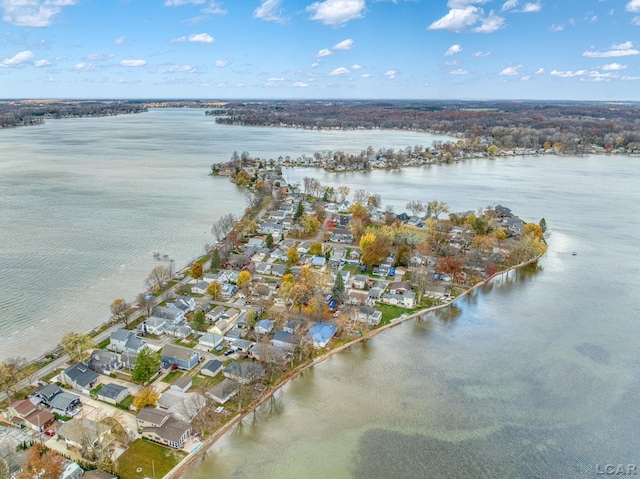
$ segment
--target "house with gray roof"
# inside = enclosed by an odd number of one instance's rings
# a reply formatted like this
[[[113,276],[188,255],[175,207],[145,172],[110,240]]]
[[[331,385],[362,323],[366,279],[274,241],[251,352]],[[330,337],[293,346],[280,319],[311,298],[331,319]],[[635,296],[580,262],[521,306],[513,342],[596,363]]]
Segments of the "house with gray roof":
[[[230,399],[238,393],[238,384],[236,381],[227,378],[218,384],[209,389],[206,394],[219,404],[224,404]]]
[[[195,294],[199,294],[203,295],[206,294],[206,290],[210,283],[206,281],[200,281],[191,287],[191,293]]]
[[[180,323],[184,321],[184,311],[178,309],[165,307],[161,306],[157,306],[153,308],[150,318],[160,318],[175,324]]]
[[[80,397],[70,393],[65,392],[61,392],[57,394],[50,400],[49,405],[51,412],[66,416],[73,416],[78,413],[81,406],[81,402]]]
[[[112,383],[107,383],[98,391],[97,395],[97,399],[98,399],[111,404],[117,404],[123,401],[127,397],[129,396],[129,392],[127,387],[118,384]]]
[[[112,351],[100,349],[93,350],[87,363],[88,367],[97,373],[107,375],[120,369],[121,365],[117,355]]]
[[[158,317],[148,317],[140,326],[141,331],[145,334],[152,334],[158,336],[164,334],[164,329],[168,322],[166,319]]]
[[[224,340],[224,336],[218,334],[210,333],[206,333],[198,339],[199,344],[209,349],[213,349],[221,344]]]
[[[213,359],[215,360],[210,360],[201,367],[200,373],[205,376],[214,377],[224,368],[223,362]]]
[[[258,321],[255,327],[255,332],[259,334],[265,334],[270,333],[273,329],[275,322],[272,320],[265,319]]]
[[[60,376],[61,382],[85,394],[89,394],[90,390],[95,386],[99,376],[96,372],[90,369],[86,363],[77,363],[79,364],[74,364],[66,368]]]
[[[264,367],[254,362],[240,362],[234,361],[223,369],[223,374],[226,378],[234,380],[241,384],[248,384],[264,377],[265,373]]]
[[[277,276],[282,277],[285,273],[286,269],[286,265],[282,264],[273,264],[271,268],[271,273],[273,276]]]
[[[226,310],[227,309],[223,306],[219,305],[205,314],[205,318],[210,321],[213,322],[217,321]]]
[[[187,392],[188,389],[192,387],[193,381],[191,377],[185,375],[178,378],[170,385],[171,390],[176,390],[182,392]]]
[[[192,433],[192,428],[189,424],[173,417],[171,413],[148,407],[141,410],[136,417],[138,428],[143,437],[155,442],[169,446],[177,449],[181,448],[184,443]]]
[[[188,370],[192,369],[200,360],[200,353],[196,350],[172,344],[166,344],[162,350],[162,357],[161,361],[164,367],[170,367],[175,366],[181,369]]]
[[[292,333],[284,331],[276,331],[270,341],[272,345],[291,351],[299,344],[299,338],[296,338]]]
[[[108,349],[119,352],[127,350],[138,353],[146,346],[147,342],[141,337],[136,335],[134,331],[128,330],[120,327],[119,329],[111,333],[109,338],[110,342]]]

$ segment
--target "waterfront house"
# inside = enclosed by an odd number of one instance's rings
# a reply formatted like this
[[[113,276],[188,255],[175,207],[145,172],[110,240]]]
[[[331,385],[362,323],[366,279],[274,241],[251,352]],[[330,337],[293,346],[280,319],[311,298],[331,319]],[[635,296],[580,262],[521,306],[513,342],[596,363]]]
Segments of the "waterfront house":
[[[200,412],[207,402],[205,397],[198,393],[188,393],[170,389],[162,394],[158,401],[158,407],[165,409],[173,415],[173,417],[183,421],[190,424],[194,417]]]
[[[200,353],[196,350],[172,344],[166,344],[162,350],[162,358],[161,360],[164,367],[176,367],[185,370],[191,370],[200,360]]]
[[[296,338],[292,333],[284,331],[276,331],[270,341],[272,345],[291,351],[295,349],[299,343],[299,338]]]
[[[254,362],[240,362],[234,361],[223,369],[222,373],[226,378],[234,380],[241,384],[248,384],[264,377],[265,373],[264,367]]]
[[[331,340],[336,333],[337,329],[336,325],[332,323],[328,323],[318,322],[312,327],[308,330],[308,335],[313,342],[314,348],[319,348],[326,347],[327,343]]]
[[[185,315],[184,311],[178,309],[165,307],[161,306],[157,306],[153,308],[153,309],[149,319],[154,318],[160,318],[165,320],[169,323],[177,324],[183,322]]]
[[[109,375],[112,372],[118,371],[121,367],[117,354],[111,351],[103,349],[96,349],[93,350],[87,363],[89,368],[97,373]]]
[[[264,343],[256,343],[251,349],[251,357],[259,361],[268,362],[270,363],[275,362],[283,363],[287,360],[289,352],[287,349],[272,344]]]
[[[112,383],[107,383],[100,389],[96,395],[98,399],[111,404],[117,404],[123,401],[127,397],[129,396],[129,392],[127,387],[118,384]]]
[[[143,437],[152,441],[178,449],[182,447],[185,442],[192,433],[191,425],[173,417],[171,413],[162,411],[158,409],[148,407],[141,410],[136,417],[138,428]]]
[[[200,374],[211,377],[215,377],[224,367],[223,363],[218,360],[210,360],[203,365],[200,371]]]
[[[96,372],[90,369],[86,363],[80,363],[71,365],[64,370],[60,376],[61,382],[85,394],[89,394],[90,390],[95,386],[99,376]]]
[[[230,399],[238,393],[238,383],[231,379],[226,378],[218,384],[209,389],[206,394],[219,404],[224,404]]]
[[[382,317],[382,313],[374,308],[370,307],[360,306],[356,311],[354,318],[358,321],[366,324],[372,327],[376,326],[381,323]]]
[[[392,294],[399,294],[401,295],[408,291],[410,291],[412,286],[410,281],[399,281],[398,282],[394,282],[389,285],[389,292]]]

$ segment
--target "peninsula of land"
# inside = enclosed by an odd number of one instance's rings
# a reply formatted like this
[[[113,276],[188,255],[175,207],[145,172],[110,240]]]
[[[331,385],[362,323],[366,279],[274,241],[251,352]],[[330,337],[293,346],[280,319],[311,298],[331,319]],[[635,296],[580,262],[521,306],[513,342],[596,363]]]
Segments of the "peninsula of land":
[[[59,352],[30,365],[16,357],[0,364],[0,386],[7,397],[0,434],[16,443],[17,452],[4,456],[0,467],[13,474],[45,467],[48,472],[83,469],[102,478],[178,477],[210,444],[293,377],[332,354],[404,320],[412,319],[434,308],[444,307],[497,275],[536,261],[545,251],[545,222],[527,223],[501,204],[475,211],[451,212],[443,201],[415,198],[400,214],[382,206],[382,198],[375,192],[326,187],[308,176],[301,186],[287,184],[277,167],[245,154],[232,157],[229,178],[246,192],[248,206],[242,219],[226,214],[212,226],[213,240],[206,255],[177,273],[160,258],[146,281],[150,290],[139,295],[134,305],[115,298],[110,323],[88,334],[77,332],[64,334]]]

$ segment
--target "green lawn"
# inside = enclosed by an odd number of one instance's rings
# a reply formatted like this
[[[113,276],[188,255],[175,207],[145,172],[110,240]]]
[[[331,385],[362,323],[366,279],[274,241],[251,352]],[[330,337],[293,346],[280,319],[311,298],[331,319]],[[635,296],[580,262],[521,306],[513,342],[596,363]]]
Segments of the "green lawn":
[[[165,382],[169,384],[173,383],[175,380],[183,375],[183,371],[179,370],[176,370],[169,373],[164,377],[163,382]]]
[[[375,307],[382,312],[382,320],[380,324],[383,325],[389,324],[390,320],[399,317],[403,314],[411,314],[417,310],[413,309],[409,309],[393,305],[386,304],[382,303],[377,303]]]
[[[118,475],[121,479],[142,479],[146,477],[153,478],[159,478],[164,476],[187,455],[185,452],[171,449],[151,442],[143,439],[138,439],[129,445],[129,447],[118,459],[116,463],[116,467]]]

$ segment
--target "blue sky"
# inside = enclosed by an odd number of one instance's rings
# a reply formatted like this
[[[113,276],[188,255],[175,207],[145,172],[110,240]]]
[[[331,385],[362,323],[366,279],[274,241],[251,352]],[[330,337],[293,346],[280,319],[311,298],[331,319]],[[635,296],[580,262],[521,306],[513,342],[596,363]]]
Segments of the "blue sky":
[[[0,98],[112,98],[297,99],[301,98],[394,99],[523,99],[640,100],[640,0],[195,0],[0,0]]]

